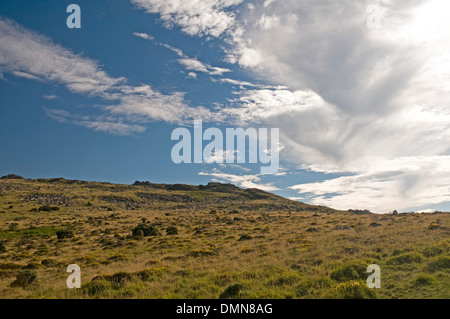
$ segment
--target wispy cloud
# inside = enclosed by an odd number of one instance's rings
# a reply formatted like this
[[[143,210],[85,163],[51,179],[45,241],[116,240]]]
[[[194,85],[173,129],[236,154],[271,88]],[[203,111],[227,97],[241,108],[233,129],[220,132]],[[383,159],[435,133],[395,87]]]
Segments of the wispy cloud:
[[[120,122],[122,120],[109,116],[102,115],[100,116],[91,116],[75,114],[72,114],[64,110],[58,109],[46,109],[45,107],[46,114],[51,118],[61,123],[69,123],[77,125],[91,129],[95,131],[100,132],[116,135],[128,135],[136,133],[141,133],[145,131],[145,126]]]
[[[153,40],[154,38],[154,37],[145,33],[132,32],[134,33],[132,34],[143,39],[148,40]]]
[[[261,179],[260,175],[236,175],[223,173],[216,169],[211,172],[200,172],[199,175],[206,176],[210,176],[214,177],[218,181],[224,181],[233,183],[241,187],[248,188],[257,188],[266,191],[270,192],[271,191],[276,191],[280,189],[276,187],[271,183],[261,183]]]
[[[54,100],[58,98],[58,96],[56,95],[43,95],[42,97],[48,100]]]
[[[179,63],[184,66],[187,70],[205,73],[209,75],[223,75],[224,73],[231,72],[231,70],[224,68],[214,67],[206,63],[204,63],[196,59],[190,58],[183,58],[178,60]]]
[[[180,57],[177,61],[188,71],[194,71],[198,72],[205,73],[212,76],[222,76],[224,73],[231,72],[231,69],[223,68],[212,66],[209,64],[188,56],[180,49],[172,46],[168,44],[156,41],[152,41],[156,39],[155,38],[144,33],[138,33],[134,32],[133,35],[137,36],[146,40],[150,40],[155,44],[166,48],[176,53]],[[194,79],[195,77],[190,76]]]
[[[61,83],[74,93],[101,97],[106,105],[100,107],[111,120],[107,121],[100,121],[94,117],[87,120],[80,120],[71,116],[66,116],[64,120],[99,131],[118,134],[127,134],[131,132],[142,132],[145,128],[143,124],[150,121],[164,121],[172,123],[181,123],[190,119],[208,119],[213,117],[205,107],[190,107],[184,99],[184,93],[162,94],[148,85],[132,86],[126,84],[127,80],[123,77],[112,77],[102,70],[96,61],[74,53],[54,43],[49,39],[25,28],[13,21],[1,17],[0,22],[0,32],[2,36],[0,40],[0,73],[9,73],[32,80]],[[139,37],[150,38],[141,33]]]

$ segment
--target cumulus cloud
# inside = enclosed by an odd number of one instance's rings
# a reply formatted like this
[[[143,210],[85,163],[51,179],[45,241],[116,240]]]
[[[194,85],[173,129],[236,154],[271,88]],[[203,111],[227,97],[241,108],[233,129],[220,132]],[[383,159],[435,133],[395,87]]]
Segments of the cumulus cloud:
[[[234,39],[234,45],[228,52],[230,62],[237,63],[267,80],[289,87],[284,90],[242,90],[234,106],[225,110],[246,122],[258,121],[274,127],[281,127],[281,140],[286,147],[282,155],[284,160],[314,171],[350,175],[320,183],[300,184],[294,187],[301,195],[314,194],[312,202],[346,209],[354,207],[367,208],[381,212],[449,201],[443,194],[448,173],[445,167],[449,165],[449,141],[450,69],[450,23],[445,14],[450,7],[444,0],[386,1],[380,2],[381,21],[379,30],[367,28],[367,8],[373,1],[302,1],[286,0],[257,5],[245,15],[240,22],[242,35]]]
[[[187,76],[188,78],[195,79],[197,78],[197,74],[194,72],[189,72]]]
[[[234,12],[227,10],[239,4],[244,0],[132,0],[132,2],[149,13],[157,13],[165,23],[167,27],[171,27],[175,25],[180,27],[182,31],[190,35],[203,36],[209,36],[218,37],[230,30],[235,24],[235,16]]]

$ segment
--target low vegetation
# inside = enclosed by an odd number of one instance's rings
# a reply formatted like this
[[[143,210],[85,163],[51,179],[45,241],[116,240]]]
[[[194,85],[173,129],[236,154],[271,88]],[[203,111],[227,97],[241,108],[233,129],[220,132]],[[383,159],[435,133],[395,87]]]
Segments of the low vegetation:
[[[448,213],[375,215],[364,210],[339,211],[292,201],[258,190],[244,190],[232,185],[213,183],[204,186],[154,184],[147,182],[136,182],[133,186],[59,179],[26,180],[14,174],[0,179],[0,298],[217,298],[228,299],[251,298],[329,298],[333,299],[412,298],[450,298],[450,218]],[[70,263],[80,265],[82,274],[82,289],[67,289],[67,267]],[[381,267],[381,289],[367,288],[367,265],[376,264]]]

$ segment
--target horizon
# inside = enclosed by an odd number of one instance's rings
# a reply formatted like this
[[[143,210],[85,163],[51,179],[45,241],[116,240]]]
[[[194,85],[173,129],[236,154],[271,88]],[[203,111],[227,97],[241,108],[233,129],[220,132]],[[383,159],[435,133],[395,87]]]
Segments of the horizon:
[[[21,176],[71,179],[126,184],[135,181],[150,181],[154,183],[200,185],[209,182],[229,183],[242,188],[257,188],[295,201],[342,210],[367,210],[377,213],[450,211],[450,110],[450,36],[450,21],[446,15],[450,5],[446,0],[391,1],[342,1],[338,4],[325,1],[170,0],[131,0],[100,3],[85,0],[69,1],[50,0],[43,3],[26,0],[0,3],[0,176],[13,172]],[[171,152],[177,143],[171,137],[177,129],[194,129],[194,121],[203,121],[203,127],[216,137],[232,129],[279,132],[279,143],[269,143],[260,136],[243,135],[244,150],[224,149],[224,143],[208,148],[209,154],[200,153],[200,164],[175,163]],[[262,155],[270,156],[279,153],[279,169],[266,173]],[[207,144],[203,134],[202,147]]]
[[[28,181],[51,180],[56,180],[61,179],[67,181],[76,181],[90,183],[97,183],[117,185],[130,186],[142,186],[135,183],[148,183],[156,185],[165,185],[172,186],[176,185],[201,186],[206,186],[210,184],[230,185],[244,190],[249,189],[256,189],[268,193],[279,196],[274,192],[262,190],[258,188],[243,188],[236,185],[232,183],[218,182],[209,181],[208,183],[195,185],[196,184],[189,184],[177,183],[173,184],[163,183],[155,183],[151,181],[137,181],[126,183],[117,183],[108,181],[96,180],[91,180],[69,179],[60,176],[58,177],[48,177],[28,178],[15,173],[11,173],[4,176],[0,176],[0,180],[4,179],[16,179],[20,180],[23,179]],[[445,211],[413,211],[409,212],[405,211],[401,211],[397,214],[422,214],[445,213],[449,213]],[[332,207],[327,207],[340,211],[363,211],[378,215],[392,215],[395,210],[393,212],[377,213],[372,212],[366,209],[352,209],[342,210],[336,209]],[[281,197],[289,200],[293,199],[286,198],[282,196]],[[325,207],[320,205],[312,205],[321,207],[319,206]],[[302,202],[297,200],[292,201]],[[9,177],[14,176],[14,178]]]

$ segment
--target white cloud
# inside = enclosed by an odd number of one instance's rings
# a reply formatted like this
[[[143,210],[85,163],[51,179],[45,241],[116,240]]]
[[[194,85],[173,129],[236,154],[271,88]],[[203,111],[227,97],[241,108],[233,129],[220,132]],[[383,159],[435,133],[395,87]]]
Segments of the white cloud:
[[[257,188],[268,192],[280,190],[271,183],[260,183],[261,179],[260,175],[236,175],[223,173],[217,170],[213,170],[215,171],[209,173],[205,172],[200,172],[199,175],[206,176],[211,176],[217,179],[217,181],[225,181],[230,182],[244,188]]]
[[[132,32],[134,33],[132,34],[143,39],[148,40],[154,40],[154,37],[145,33]]]
[[[289,116],[294,115],[299,116],[309,111],[317,112],[321,111],[332,112],[332,107],[323,101],[321,97],[311,91],[298,91],[292,92],[285,89],[256,89],[252,90],[243,90],[239,93],[240,97],[233,102],[238,106],[226,108],[222,111],[244,122],[266,122],[281,116]],[[224,81],[234,83],[233,81],[224,79]]]
[[[195,79],[197,78],[197,74],[194,72],[189,72],[187,76],[188,78]]]
[[[75,116],[66,116],[65,121],[91,128],[97,131],[120,134],[143,131],[143,123],[155,120],[173,123],[180,123],[194,118],[207,120],[212,117],[209,111],[202,107],[190,107],[184,99],[184,94],[179,92],[168,94],[163,94],[155,90],[150,85],[132,86],[126,84],[126,79],[122,77],[118,78],[112,77],[102,70],[96,61],[73,53],[66,49],[52,42],[47,38],[29,30],[10,20],[0,18],[0,32],[2,36],[0,40],[0,73],[7,72],[28,79],[60,83],[66,86],[70,91],[91,96],[97,96],[102,98],[107,106],[101,107],[110,118],[106,121],[92,118],[81,121]],[[146,37],[140,33],[140,37]],[[218,120],[221,116],[215,116]]]
[[[449,192],[444,180],[449,177],[443,163],[448,164],[450,128],[450,54],[450,20],[446,17],[450,4],[445,0],[391,1],[382,2],[381,30],[369,29],[366,24],[367,15],[366,8],[373,1],[364,1],[286,0],[266,2],[267,6],[257,5],[239,20],[242,33],[234,38],[233,48],[228,51],[228,61],[237,63],[271,82],[287,86],[286,90],[242,90],[233,108],[229,107],[224,110],[246,122],[261,121],[272,127],[280,127],[281,140],[285,147],[282,160],[320,172],[333,172],[353,175],[320,183],[301,185],[295,188],[302,194],[310,190],[315,196],[313,203],[348,209],[358,207],[382,211],[412,207],[449,201],[442,191]],[[413,161],[414,169],[405,164]]]
[[[182,31],[190,35],[219,37],[234,27],[235,23],[235,13],[226,10],[239,4],[244,0],[132,0],[132,2],[149,13],[156,13],[160,14],[161,18],[165,23],[168,28],[174,25],[180,26]]]
[[[264,3],[264,7],[268,7],[269,6],[277,0],[265,0]]]
[[[26,78],[27,79],[41,81],[41,79],[40,78],[36,76],[25,72],[17,71],[13,71],[12,74],[18,77]]]
[[[167,48],[172,51],[176,53],[178,56],[182,57],[186,57],[181,49],[176,48],[167,44],[161,43],[158,44],[160,45]]]
[[[0,39],[0,73],[8,72],[20,76],[25,76],[29,78],[38,78],[45,81],[60,82],[64,84],[72,91],[78,93],[84,93],[100,95],[111,88],[124,82],[125,78],[115,78],[111,77],[101,70],[96,62],[90,59],[74,54],[60,46],[53,43],[48,39],[40,35],[30,31],[10,20],[0,19],[0,31],[2,35]]]
[[[54,95],[43,95],[42,97],[48,100],[54,100],[58,98],[58,96]]]
[[[268,30],[279,27],[281,22],[280,23],[280,18],[277,16],[266,16],[264,13],[261,18],[256,22],[256,25],[261,26],[259,27],[263,30]]]
[[[310,194],[314,195],[311,203],[319,205],[323,205],[346,210],[350,208],[367,209],[377,213],[386,213],[395,209],[399,210],[412,209],[450,201],[450,187],[448,183],[450,176],[450,156],[434,156],[430,157],[418,156],[387,160],[383,158],[371,158],[372,167],[364,169],[351,176],[346,176],[320,182],[296,185],[293,189],[304,195]]]
[[[178,62],[186,68],[186,70],[199,72],[206,73],[213,76],[221,76],[225,73],[232,71],[230,69],[211,66],[210,64],[202,62],[196,59],[191,58],[184,54],[182,50],[165,43],[153,42],[157,45],[162,46],[176,53],[180,58]],[[132,33],[137,36],[138,36],[147,40],[153,41],[155,38],[144,33]],[[190,72],[188,73],[192,75],[196,73]]]
[[[120,123],[120,119],[117,119],[103,115],[101,116],[91,116],[72,114],[64,110],[58,109],[45,109],[47,116],[61,123],[70,123],[88,128],[98,132],[102,132],[111,134],[116,135],[130,135],[136,133],[141,133],[145,131],[146,127],[141,125],[135,124],[129,124],[121,122]]]
[[[223,78],[219,80],[222,83],[226,83],[230,84],[235,85],[246,87],[257,87],[257,85],[256,84],[245,81],[241,81],[233,79],[227,78]]]
[[[209,74],[210,75],[218,75],[220,76],[224,74],[224,73],[231,72],[231,70],[224,68],[214,67],[206,63],[204,63],[196,59],[186,57],[178,60],[179,63],[184,66],[187,70],[191,71],[195,71]]]

